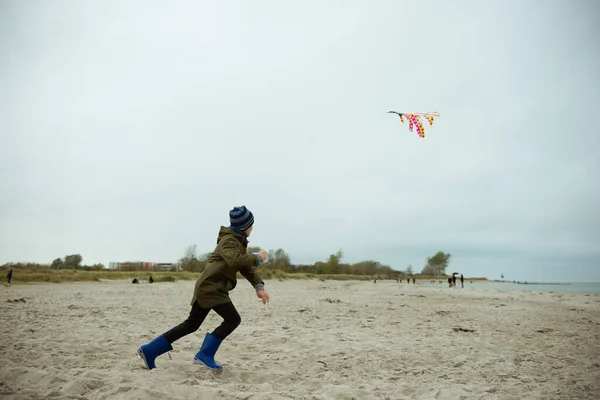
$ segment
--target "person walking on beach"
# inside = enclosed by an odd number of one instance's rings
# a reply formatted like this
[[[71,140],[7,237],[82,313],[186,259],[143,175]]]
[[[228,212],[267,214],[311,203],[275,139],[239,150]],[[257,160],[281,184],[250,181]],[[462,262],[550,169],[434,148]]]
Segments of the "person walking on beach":
[[[464,288],[464,277],[462,273],[460,279],[461,284],[461,288]]]
[[[455,288],[456,286],[456,275],[453,274],[452,277],[452,283]]]
[[[264,282],[257,273],[257,268],[267,259],[267,252],[262,249],[257,253],[247,254],[248,238],[253,229],[254,221],[254,215],[244,206],[235,207],[229,212],[230,222],[230,227],[221,226],[218,235],[216,247],[207,259],[207,264],[204,271],[195,284],[194,292],[190,305],[192,306],[188,318],[180,324],[146,344],[139,347],[137,351],[148,369],[155,368],[155,358],[173,349],[172,343],[181,338],[198,330],[209,312],[213,309],[224,321],[211,333],[207,332],[201,347],[194,357],[194,363],[203,365],[211,369],[220,370],[224,368],[214,361],[215,354],[224,339],[230,335],[241,323],[241,319],[229,296],[228,292],[234,289],[237,284],[236,275],[238,271],[250,282],[256,291],[256,295],[266,304],[271,298],[264,288]]]
[[[8,273],[7,276],[7,284],[10,286],[13,274],[13,268],[11,268]]]

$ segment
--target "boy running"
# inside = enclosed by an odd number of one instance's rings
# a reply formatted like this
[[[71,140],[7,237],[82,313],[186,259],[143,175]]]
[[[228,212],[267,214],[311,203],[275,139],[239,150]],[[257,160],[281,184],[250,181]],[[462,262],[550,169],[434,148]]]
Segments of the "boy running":
[[[238,270],[255,288],[257,296],[266,304],[270,298],[268,294],[264,289],[264,283],[257,273],[257,268],[267,257],[266,250],[261,250],[256,254],[247,254],[248,238],[253,229],[254,216],[245,206],[235,207],[229,212],[230,226],[220,228],[215,249],[209,256],[205,270],[196,282],[193,297],[190,303],[192,307],[187,319],[177,326],[148,343],[139,347],[137,352],[149,370],[155,368],[155,358],[173,349],[171,344],[182,337],[197,331],[208,314],[212,309],[223,318],[223,322],[211,333],[207,332],[201,348],[194,357],[194,363],[202,364],[211,369],[222,370],[222,366],[215,362],[214,356],[222,341],[240,325],[241,319],[229,296],[228,292],[234,289],[237,284],[236,274]]]

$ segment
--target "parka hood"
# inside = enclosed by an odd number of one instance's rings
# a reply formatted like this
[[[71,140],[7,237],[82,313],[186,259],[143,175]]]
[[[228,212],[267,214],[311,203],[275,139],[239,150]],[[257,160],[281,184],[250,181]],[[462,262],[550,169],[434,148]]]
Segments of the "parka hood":
[[[245,236],[245,234],[238,232],[234,230],[229,227],[221,226],[221,227],[219,231],[217,240],[217,244],[226,237],[229,236],[233,236],[243,244],[247,244],[248,242],[247,236]]]

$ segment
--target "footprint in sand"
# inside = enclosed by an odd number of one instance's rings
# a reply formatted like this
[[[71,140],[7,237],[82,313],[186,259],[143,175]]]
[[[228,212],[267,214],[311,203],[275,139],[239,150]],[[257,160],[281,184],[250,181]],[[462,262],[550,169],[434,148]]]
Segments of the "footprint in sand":
[[[284,376],[274,374],[270,374],[252,373],[244,371],[224,370],[222,374],[224,378],[233,378],[234,380],[246,383],[256,384],[273,383],[282,378],[284,378]]]
[[[101,380],[97,379],[77,378],[64,386],[63,390],[68,393],[73,394],[85,395],[87,393],[105,386],[105,382]]]

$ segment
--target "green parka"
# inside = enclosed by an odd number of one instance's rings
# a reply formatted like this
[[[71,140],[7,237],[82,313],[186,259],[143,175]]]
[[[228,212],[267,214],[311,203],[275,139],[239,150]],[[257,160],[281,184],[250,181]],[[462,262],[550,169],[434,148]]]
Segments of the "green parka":
[[[210,308],[230,301],[229,292],[237,286],[237,279],[236,275],[238,271],[258,290],[264,288],[264,283],[257,273],[257,268],[260,264],[260,256],[247,253],[248,239],[244,234],[227,227],[222,226],[219,231],[216,248],[209,256],[205,270],[196,282],[193,298],[190,304],[193,305],[196,300],[202,308]]]

